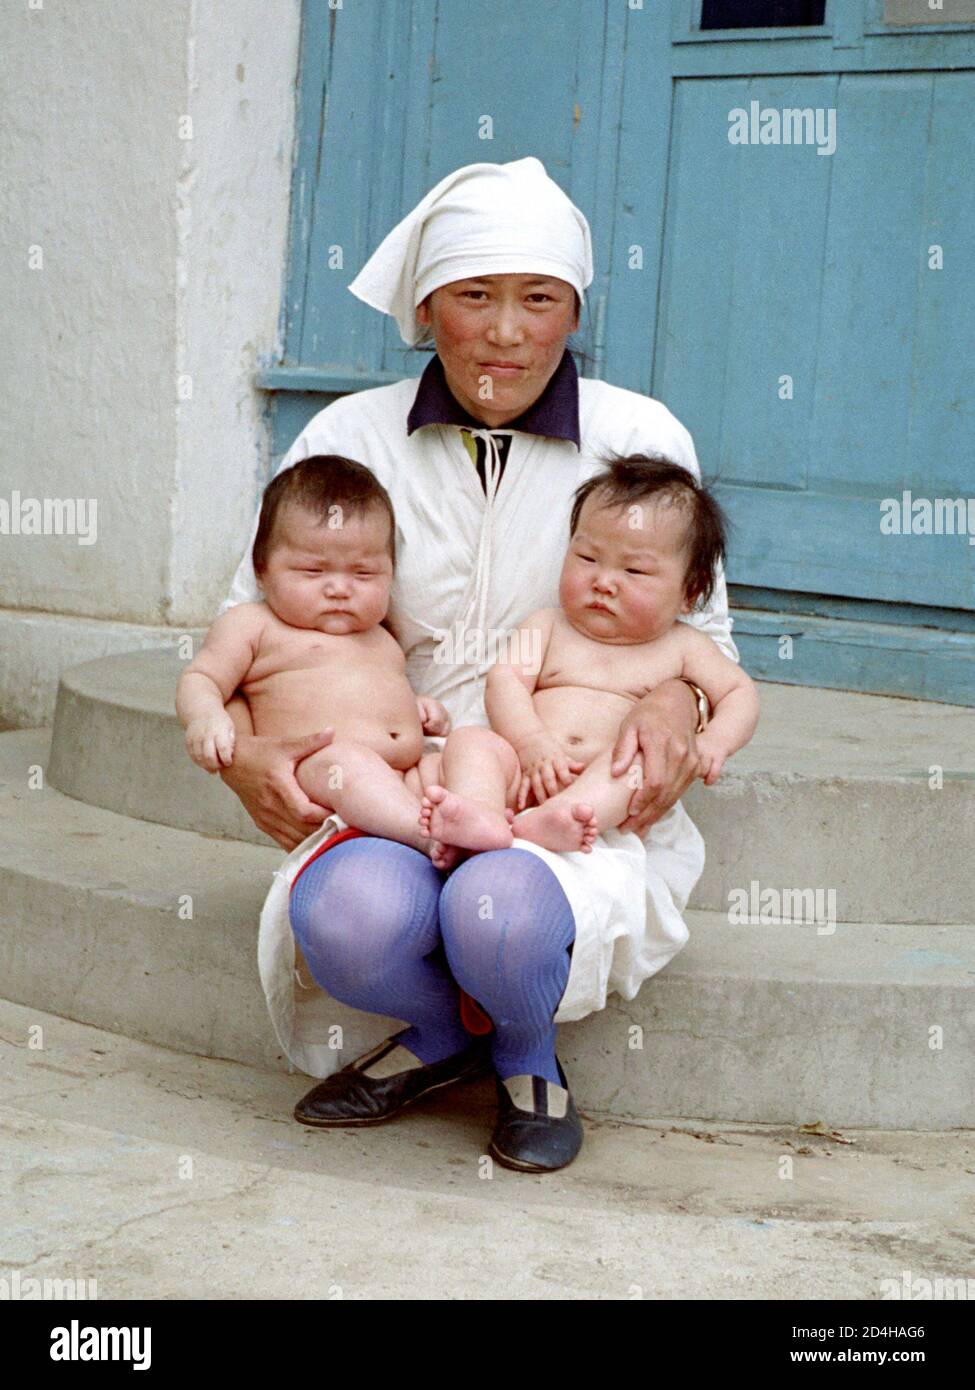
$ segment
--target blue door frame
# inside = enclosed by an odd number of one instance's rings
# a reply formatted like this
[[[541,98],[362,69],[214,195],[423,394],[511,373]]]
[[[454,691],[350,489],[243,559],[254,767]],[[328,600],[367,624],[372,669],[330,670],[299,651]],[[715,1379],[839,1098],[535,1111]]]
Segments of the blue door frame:
[[[313,413],[338,394],[420,373],[428,356],[404,349],[392,324],[357,302],[344,288],[383,233],[443,174],[463,163],[537,155],[591,218],[597,262],[580,348],[582,371],[662,399],[687,425],[734,523],[729,578],[742,657],[753,673],[769,679],[975,704],[975,548],[965,536],[881,533],[879,504],[887,496],[963,498],[975,441],[967,373],[975,308],[975,202],[970,111],[975,90],[975,26],[925,24],[923,32],[884,24],[882,0],[831,0],[819,29],[701,32],[700,0],[567,8],[556,0],[533,0],[509,8],[368,0],[334,11],[317,1],[305,5],[282,362],[266,365],[258,380],[272,394],[274,455],[279,457]],[[814,148],[738,147],[728,141],[728,112],[759,107],[834,110],[837,150],[824,158]],[[924,263],[931,244],[944,248],[940,270]]]

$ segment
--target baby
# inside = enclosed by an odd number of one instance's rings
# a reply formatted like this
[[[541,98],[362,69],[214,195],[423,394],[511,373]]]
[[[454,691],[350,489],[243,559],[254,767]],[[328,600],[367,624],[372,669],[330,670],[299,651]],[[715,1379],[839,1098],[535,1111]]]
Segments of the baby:
[[[423,786],[441,781],[440,754],[423,754],[424,734],[446,735],[450,718],[440,701],[415,696],[405,675],[405,655],[395,639],[381,624],[388,610],[395,560],[395,520],[389,494],[364,465],[332,455],[312,457],[280,473],[265,490],[252,555],[264,602],[238,604],[218,617],[177,685],[176,706],[192,760],[212,773],[232,763],[236,731],[224,705],[239,687],[246,698],[256,735],[304,736],[332,726],[336,734],[331,744],[299,762],[295,776],[309,799],[336,812],[350,825],[431,854],[431,840],[419,823]]]
[[[443,783],[426,786],[420,823],[436,842],[431,857],[438,868],[454,862],[458,848],[480,850],[508,847],[516,836],[554,851],[591,851],[597,833],[625,821],[635,786],[631,775],[611,776],[611,754],[623,717],[660,682],[684,676],[705,691],[714,711],[706,730],[696,739],[704,782],[714,784],[727,758],[750,740],[760,711],[755,684],[708,636],[678,618],[709,598],[725,551],[724,519],[716,502],[688,471],[665,459],[636,455],[612,459],[607,468],[577,489],[570,521],[570,543],[560,578],[560,607],[537,610],[525,620],[510,647],[511,659],[499,661],[487,674],[485,706],[492,729],[461,727],[449,735],[442,755]],[[517,657],[526,652],[541,652],[540,661],[524,665]]]

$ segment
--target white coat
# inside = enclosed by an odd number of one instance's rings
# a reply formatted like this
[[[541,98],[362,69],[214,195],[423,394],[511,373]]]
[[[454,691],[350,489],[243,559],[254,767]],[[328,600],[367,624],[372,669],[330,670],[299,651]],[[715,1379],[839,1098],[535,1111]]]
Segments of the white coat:
[[[510,632],[536,608],[556,605],[574,488],[599,470],[603,453],[660,452],[701,476],[690,434],[661,403],[596,380],[579,379],[580,451],[573,442],[498,428],[512,436],[506,467],[491,510],[457,425],[427,425],[407,435],[405,422],[419,385],[415,378],[342,397],[319,412],[300,434],[280,464],[282,469],[314,454],[338,453],[367,465],[389,491],[397,520],[397,567],[389,613],[390,626],[407,655],[407,673],[415,691],[444,701],[454,726],[487,723],[483,705],[484,676],[493,659],[490,650],[470,652],[471,660],[434,661],[438,640],[474,606],[491,630]],[[575,1021],[604,1007],[610,991],[632,1000],[645,980],[666,965],[689,939],[681,914],[704,865],[704,841],[679,802],[641,838],[615,829],[600,834],[591,853],[554,853],[518,838],[514,844],[540,856],[556,874],[575,915],[576,933],[567,985],[555,1022]],[[284,860],[262,911],[258,960],[268,1006],[281,1045],[296,1066],[314,1076],[326,1076],[343,1063],[327,1043],[323,992],[297,976],[287,903],[291,881],[322,840],[346,824],[335,815]],[[710,609],[689,619],[736,661],[723,575]],[[250,543],[221,610],[261,597],[250,560]],[[477,563],[482,534],[489,538],[489,564]],[[389,1027],[377,1018],[377,1043]]]

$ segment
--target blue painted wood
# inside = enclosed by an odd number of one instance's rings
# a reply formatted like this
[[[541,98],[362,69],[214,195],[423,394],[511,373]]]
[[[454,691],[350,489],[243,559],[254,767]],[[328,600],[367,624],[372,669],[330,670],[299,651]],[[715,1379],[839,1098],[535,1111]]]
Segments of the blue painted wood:
[[[934,632],[897,626],[819,618],[806,615],[757,613],[736,610],[733,633],[743,664],[755,678],[783,683],[862,691],[969,706],[975,703],[975,634]]]
[[[354,372],[331,371],[318,367],[282,366],[262,368],[255,375],[256,384],[263,389],[274,392],[290,391],[305,392],[319,392],[337,395],[389,384],[403,379],[402,374],[393,372],[370,371]]]
[[[761,588],[730,584],[729,589],[729,602],[734,609],[751,609],[768,612],[810,614],[815,616],[846,619],[851,621],[975,633],[975,612],[955,609],[943,609],[911,604],[895,604]]]
[[[625,51],[618,147],[615,155],[617,182],[613,206],[615,214],[611,235],[611,277],[605,312],[605,379],[624,388],[649,393],[661,268],[662,234],[667,183],[673,91],[670,78],[671,44],[667,7],[646,3],[641,10],[626,10]]]
[[[679,81],[675,112],[653,391],[693,428],[705,473],[715,475],[738,534],[729,569],[730,580],[742,584],[963,609],[975,608],[975,550],[963,536],[883,535],[879,503],[909,487],[918,498],[966,498],[975,431],[971,395],[963,380],[975,349],[975,194],[961,170],[975,152],[969,127],[959,118],[965,99],[975,99],[975,75],[944,73]],[[836,154],[820,157],[811,146],[733,146],[727,141],[728,111],[754,101],[771,108],[836,106]],[[944,272],[927,269],[933,208],[958,257],[946,297]],[[791,376],[793,399],[780,399],[779,381]]]

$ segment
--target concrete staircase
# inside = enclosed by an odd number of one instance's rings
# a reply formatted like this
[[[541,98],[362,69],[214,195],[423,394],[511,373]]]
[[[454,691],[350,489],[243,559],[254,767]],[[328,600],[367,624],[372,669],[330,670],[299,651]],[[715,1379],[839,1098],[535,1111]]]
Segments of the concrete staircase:
[[[919,1129],[975,1127],[975,926],[975,712],[950,706],[764,684],[761,732],[713,789],[695,786],[684,801],[708,842],[708,863],[687,915],[692,938],[683,951],[628,1004],[614,996],[604,1012],[561,1029],[559,1050],[581,1109],[593,1114],[646,1117],[658,1115],[777,1124],[822,1120],[832,1125]],[[255,947],[259,909],[281,852],[256,830],[227,789],[188,762],[171,702],[180,664],[170,653],[146,652],[88,662],[63,674],[53,728],[0,734],[0,997],[184,1052],[273,1068],[284,1067],[258,982]],[[375,1037],[375,1021],[333,1003],[328,1016],[345,1027],[345,1061]],[[737,922],[729,906],[774,919],[791,915],[788,890],[835,912],[835,920]]]

